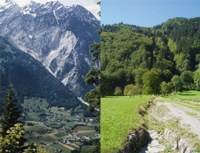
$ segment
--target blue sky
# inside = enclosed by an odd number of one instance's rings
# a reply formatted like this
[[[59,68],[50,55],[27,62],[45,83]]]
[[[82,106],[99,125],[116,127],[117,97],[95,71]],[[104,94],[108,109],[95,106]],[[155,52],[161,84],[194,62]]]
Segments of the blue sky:
[[[159,24],[171,18],[178,17],[184,17],[188,18],[195,17],[200,17],[200,0],[101,0],[101,20],[102,24],[110,24],[122,22],[124,23],[147,27],[151,27],[155,25]]]

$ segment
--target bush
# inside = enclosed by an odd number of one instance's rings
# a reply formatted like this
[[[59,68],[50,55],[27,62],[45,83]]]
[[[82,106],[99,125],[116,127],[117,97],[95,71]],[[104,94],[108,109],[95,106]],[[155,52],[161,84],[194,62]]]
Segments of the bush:
[[[117,96],[118,96],[122,95],[122,91],[120,87],[115,87],[114,91],[114,95]]]
[[[132,84],[128,84],[130,85],[125,86],[124,90],[124,94],[125,96],[129,96],[138,95],[140,92],[138,86]]]
[[[174,87],[172,82],[168,82],[168,83],[164,81],[161,83],[161,92],[164,96],[165,95],[169,94],[173,91]]]

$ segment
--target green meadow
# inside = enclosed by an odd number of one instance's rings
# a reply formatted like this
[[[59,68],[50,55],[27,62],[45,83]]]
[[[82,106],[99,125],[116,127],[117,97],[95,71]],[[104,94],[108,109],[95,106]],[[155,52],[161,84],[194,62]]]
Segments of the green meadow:
[[[195,110],[200,111],[200,91],[188,90],[190,91],[184,91],[175,93],[171,95],[162,97],[160,97],[158,98],[162,101],[174,102],[179,104],[190,108]]]
[[[101,99],[101,153],[113,153],[123,148],[125,142],[129,134],[130,133],[135,129],[136,129],[142,125],[143,121],[142,117],[138,114],[138,111],[139,107],[143,106],[148,103],[148,102],[152,97],[153,96],[148,96],[142,95],[144,96],[131,96],[133,97],[125,96],[106,97]]]

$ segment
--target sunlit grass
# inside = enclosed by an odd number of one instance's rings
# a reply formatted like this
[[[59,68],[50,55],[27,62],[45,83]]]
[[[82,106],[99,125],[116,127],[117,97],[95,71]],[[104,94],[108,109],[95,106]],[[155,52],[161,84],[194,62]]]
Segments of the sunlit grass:
[[[168,96],[158,98],[162,101],[173,102],[174,102],[179,104],[190,108],[195,110],[200,111],[200,91],[191,91],[193,90],[189,91],[178,92],[175,94]]]
[[[131,132],[142,124],[142,118],[138,113],[138,108],[143,105],[144,105],[150,100],[152,96],[135,96],[131,97],[125,96],[120,96],[118,97],[110,97],[102,98],[101,101],[101,153],[114,153],[123,148],[125,142],[130,132]]]

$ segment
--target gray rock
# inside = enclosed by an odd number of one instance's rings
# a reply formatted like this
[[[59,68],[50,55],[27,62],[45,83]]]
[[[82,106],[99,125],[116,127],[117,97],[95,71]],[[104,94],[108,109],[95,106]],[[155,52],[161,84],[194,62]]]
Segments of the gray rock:
[[[186,153],[194,153],[193,149],[189,147],[188,147],[185,152]]]
[[[140,128],[142,129],[139,129],[133,133],[129,135],[128,140],[127,140],[125,145],[123,149],[118,152],[119,153],[137,153],[139,149],[147,145],[150,139],[149,133],[144,129]]]
[[[180,152],[181,153],[185,153],[187,149],[187,144],[186,140],[182,139],[180,139],[180,141],[178,143],[178,148]]]
[[[149,131],[150,137],[152,139],[146,147],[140,148],[142,149],[138,152],[141,153],[159,153],[163,151],[164,151],[165,147],[164,145],[163,147],[163,145],[159,143],[159,141],[161,137],[157,132],[153,131]]]
[[[33,2],[28,5],[21,7],[14,3],[5,3],[7,6],[0,6],[0,32],[1,30],[0,36],[7,37],[10,41],[10,42],[23,51],[29,54],[43,64],[49,72],[57,78],[71,90],[79,96],[83,94],[92,87],[85,84],[84,77],[89,70],[91,66],[98,67],[100,63],[92,61],[92,55],[88,49],[91,44],[100,40],[99,35],[97,31],[100,27],[100,22],[95,18],[93,14],[81,6],[77,5],[76,6],[66,7],[57,1],[53,2],[49,2],[42,4]]]

